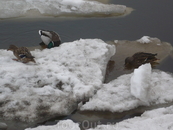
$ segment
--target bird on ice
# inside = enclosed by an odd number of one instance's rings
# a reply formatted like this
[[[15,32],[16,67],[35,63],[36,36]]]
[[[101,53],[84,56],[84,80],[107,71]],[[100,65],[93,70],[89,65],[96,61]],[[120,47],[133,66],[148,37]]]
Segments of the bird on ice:
[[[6,50],[10,51],[9,50],[13,52],[14,56],[18,59],[13,59],[13,60],[22,62],[23,63],[33,62],[36,63],[34,59],[36,57],[32,56],[32,55],[29,50],[25,47],[18,47],[14,45],[10,45],[8,49]]]

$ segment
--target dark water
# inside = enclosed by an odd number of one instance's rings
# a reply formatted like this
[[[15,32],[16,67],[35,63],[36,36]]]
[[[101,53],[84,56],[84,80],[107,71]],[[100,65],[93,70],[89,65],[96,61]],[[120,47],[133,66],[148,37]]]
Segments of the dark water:
[[[101,39],[105,41],[122,40],[136,40],[144,36],[156,37],[173,45],[173,31],[172,27],[173,21],[173,13],[172,9],[173,1],[169,0],[113,0],[109,3],[119,4],[123,4],[134,9],[135,9],[130,15],[123,17],[101,18],[52,18],[24,19],[26,18],[14,19],[0,20],[0,49],[5,49],[11,44],[15,44],[19,46],[37,46],[41,41],[37,31],[40,29],[44,29],[53,30],[59,33],[63,42],[70,42],[82,38],[97,38]],[[157,67],[159,69],[170,72],[173,72],[173,61],[170,55],[164,62]],[[110,117],[105,117],[106,113],[105,113],[95,121],[104,120],[102,123],[107,122],[112,122],[114,123],[120,120],[128,118],[128,114],[121,116],[118,120],[114,118]],[[84,119],[80,118],[81,112],[78,117],[74,117],[80,112],[76,112],[70,116],[62,118],[63,119],[70,118],[77,122],[82,122],[82,120],[87,120],[87,116]],[[14,122],[13,123],[8,130],[19,130],[25,128],[20,123],[18,124]],[[97,114],[93,112],[92,114],[97,116]],[[10,125],[12,123],[6,122]]]
[[[59,18],[23,19],[16,19],[0,20],[0,48],[8,48],[9,44],[13,44],[29,46],[36,46],[40,42],[40,38],[38,34],[38,29],[47,29],[57,31],[60,35],[63,42],[71,41],[76,40],[82,38],[99,38],[106,41],[115,40],[115,39],[120,40],[135,40],[140,38],[145,35],[153,37],[157,37],[163,41],[173,43],[173,39],[172,37],[173,31],[172,27],[173,19],[173,13],[172,9],[173,1],[154,0],[150,1],[151,0],[112,0],[111,3],[118,4],[122,4],[126,5],[135,9],[130,15],[124,17],[116,18],[81,18],[73,19]]]

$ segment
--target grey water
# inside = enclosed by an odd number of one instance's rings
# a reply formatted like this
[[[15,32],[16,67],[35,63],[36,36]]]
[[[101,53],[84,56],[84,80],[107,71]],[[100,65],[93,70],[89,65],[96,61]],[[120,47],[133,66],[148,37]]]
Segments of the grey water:
[[[58,17],[52,18],[22,18],[8,19],[0,20],[0,49],[6,49],[10,44],[14,44],[18,46],[27,46],[29,47],[34,46],[38,46],[41,40],[38,34],[38,29],[44,29],[53,30],[58,32],[63,42],[69,42],[83,38],[83,39],[90,38],[97,38],[101,39],[105,41],[122,40],[135,40],[139,39],[143,36],[157,37],[163,41],[170,42],[173,46],[173,31],[172,27],[173,21],[173,13],[172,9],[173,1],[169,0],[165,1],[161,0],[111,0],[110,3],[117,4],[121,4],[125,5],[134,9],[132,13],[126,16],[122,17],[86,17],[88,18],[82,17],[62,18]],[[173,60],[171,56],[167,57],[163,63],[156,68],[162,70],[169,72],[173,72]],[[9,126],[8,130],[22,130],[29,126],[27,125],[16,122],[5,121]],[[117,119],[110,117],[104,117],[108,113],[104,113],[99,119],[103,118],[105,122],[111,122],[116,123],[117,121],[127,119],[129,112]],[[75,112],[70,116],[61,118],[64,119],[70,118],[74,120],[78,120],[74,117],[80,112]],[[80,113],[78,122],[81,122],[80,117]],[[116,78],[112,76],[109,80]],[[88,116],[82,120],[87,120]],[[51,121],[53,125],[56,121]],[[95,114],[97,113],[92,112],[93,116]]]

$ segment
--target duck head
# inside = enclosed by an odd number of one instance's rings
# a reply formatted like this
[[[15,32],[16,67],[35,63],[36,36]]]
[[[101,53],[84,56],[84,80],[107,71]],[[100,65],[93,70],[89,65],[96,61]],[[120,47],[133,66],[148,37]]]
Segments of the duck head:
[[[47,45],[51,42],[51,37],[52,37],[51,33],[47,31],[39,30],[38,32],[41,37],[41,39],[43,42],[44,43]]]
[[[125,66],[131,65],[134,59],[133,57],[127,57],[125,60]]]
[[[13,51],[19,48],[14,45],[10,45],[8,49],[7,50],[7,51],[11,50],[9,51]]]

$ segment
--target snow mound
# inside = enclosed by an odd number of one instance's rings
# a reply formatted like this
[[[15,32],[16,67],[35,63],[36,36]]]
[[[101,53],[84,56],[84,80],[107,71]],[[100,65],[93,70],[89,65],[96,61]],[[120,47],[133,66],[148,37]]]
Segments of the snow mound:
[[[154,38],[147,36],[143,36],[142,38],[137,40],[137,42],[145,44],[146,43],[150,43],[155,41],[159,43],[160,42],[161,42],[158,38]],[[156,44],[159,45],[161,44]]]
[[[24,130],[80,130],[79,125],[79,124],[72,122],[74,121],[69,120],[65,120],[63,121],[59,121],[56,125],[50,126],[41,126],[34,128],[28,128]]]
[[[148,94],[150,82],[151,76],[151,65],[149,64],[144,64],[146,65],[141,65],[139,68],[134,70],[134,73],[132,77],[131,78],[131,83],[130,87],[131,91],[131,94],[142,101],[145,101],[143,102],[148,103]]]
[[[52,16],[71,15],[71,14],[78,15],[89,15],[97,13],[100,14],[124,14],[126,10],[126,6],[122,5],[106,4],[100,3],[100,2],[85,0],[73,0],[75,1],[67,0],[12,0],[1,0],[0,3],[0,18],[8,18],[15,17],[28,16],[26,15],[32,16],[37,15],[35,16],[42,15]]]
[[[141,39],[137,40],[138,42],[143,43],[150,43],[151,41],[149,36],[143,36]]]
[[[128,110],[133,109],[141,105],[149,105],[165,103],[172,102],[173,100],[173,78],[172,74],[169,74],[165,72],[157,70],[156,71],[148,72],[145,73],[144,71],[149,71],[150,69],[149,65],[145,64],[142,68],[138,68],[136,71],[138,71],[138,75],[136,72],[135,73],[123,75],[112,81],[107,84],[103,84],[105,85],[99,90],[97,92],[89,101],[80,108],[81,111],[87,110],[106,111],[116,112],[120,112]],[[134,88],[138,85],[143,85],[144,83],[144,86],[139,86],[138,90],[132,90],[132,94],[131,91],[131,86],[136,85]],[[140,100],[147,94],[147,103]],[[143,79],[135,83],[134,81],[134,77],[138,77],[138,79]],[[150,80],[147,78],[143,78],[149,73]],[[138,92],[134,93],[136,92],[134,91],[140,91]]]
[[[172,130],[173,128],[172,117],[173,119],[173,106],[165,108],[161,108],[154,110],[150,111],[146,111],[141,117],[135,117],[131,119],[128,119],[118,123],[110,125],[112,123],[110,123],[106,125],[98,125],[96,128],[92,129],[87,129],[90,130],[147,130]]]
[[[24,121],[30,121],[39,120],[44,114],[44,118],[48,117],[47,118],[58,115],[67,115],[71,113],[77,107],[77,103],[85,98],[86,99],[93,95],[95,91],[101,87],[104,79],[105,71],[107,63],[110,58],[115,52],[115,47],[107,44],[101,40],[97,39],[82,39],[72,42],[64,43],[59,47],[54,48],[50,49],[46,49],[42,51],[38,50],[32,51],[33,56],[35,56],[36,64],[29,63],[25,64],[11,60],[14,56],[11,51],[0,50],[0,92],[0,111],[5,119],[18,119]]]

